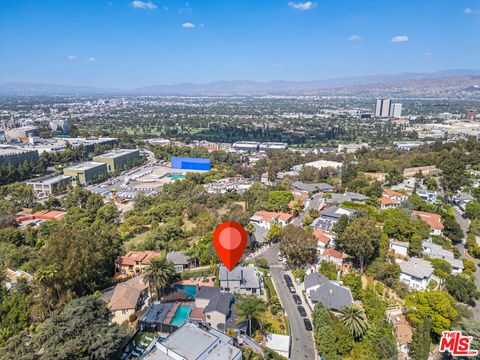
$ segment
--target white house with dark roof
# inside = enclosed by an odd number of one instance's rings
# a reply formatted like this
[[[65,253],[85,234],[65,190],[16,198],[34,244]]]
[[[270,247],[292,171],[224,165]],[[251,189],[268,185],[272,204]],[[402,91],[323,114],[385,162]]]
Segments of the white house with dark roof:
[[[394,240],[392,239],[391,238],[389,247],[391,251],[393,251],[396,255],[400,255],[406,257],[408,256],[408,250],[409,244],[410,243],[397,240]]]
[[[234,301],[233,295],[223,292],[220,287],[215,287],[203,286],[198,288],[195,300],[195,304],[196,308],[203,308],[204,310],[205,320],[208,324],[217,329],[222,330],[225,328],[227,321],[231,314],[231,307]]]
[[[357,210],[345,208],[337,206],[331,206],[321,211],[318,218],[315,219],[312,223],[312,227],[315,229],[331,230],[336,222],[338,222],[339,218],[343,215],[350,217],[356,214]]]
[[[226,267],[222,265],[219,270],[219,276],[220,288],[225,291],[243,294],[260,294],[260,290],[262,286],[262,282],[261,275],[254,266],[237,266],[230,272]]]
[[[453,252],[445,249],[441,246],[430,241],[423,241],[422,243],[423,255],[430,258],[435,259],[442,259],[446,261],[451,265],[452,269],[452,273],[459,273],[463,272],[464,266],[463,261],[459,259],[455,259]]]
[[[423,290],[427,289],[428,285],[431,281],[434,269],[431,263],[425,260],[418,258],[412,258],[407,261],[400,263],[400,281],[404,283],[409,286],[413,290]]]
[[[326,277],[317,272],[314,272],[304,277],[304,291],[309,305],[313,310],[315,303],[320,302],[329,310],[338,311],[344,306],[348,306],[354,303],[350,289],[330,280]]]

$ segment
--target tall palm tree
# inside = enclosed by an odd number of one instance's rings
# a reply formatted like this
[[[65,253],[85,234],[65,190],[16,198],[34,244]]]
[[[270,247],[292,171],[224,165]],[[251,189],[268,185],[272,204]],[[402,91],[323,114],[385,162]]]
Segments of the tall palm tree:
[[[175,271],[173,263],[165,258],[157,257],[153,257],[148,265],[143,269],[142,274],[144,281],[148,281],[151,291],[156,290],[157,298],[160,299],[163,289],[169,285],[175,275]]]
[[[339,322],[349,330],[353,337],[358,338],[364,335],[368,327],[368,321],[364,310],[360,306],[356,305],[349,306],[341,307],[338,317]]]
[[[249,323],[249,331],[248,332],[251,337],[251,322],[252,318],[258,320],[261,314],[266,310],[266,306],[264,302],[255,296],[251,295],[250,296],[246,296],[240,299],[238,305],[238,314],[241,318],[248,319]]]

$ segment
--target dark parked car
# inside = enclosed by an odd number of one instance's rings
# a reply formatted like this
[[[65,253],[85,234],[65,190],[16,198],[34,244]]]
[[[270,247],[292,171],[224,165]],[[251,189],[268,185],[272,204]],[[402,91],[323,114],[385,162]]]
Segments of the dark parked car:
[[[292,296],[294,300],[297,305],[301,305],[302,303],[300,296],[296,294],[293,294]]]
[[[312,331],[312,325],[309,319],[304,318],[303,320],[305,328],[308,331]]]
[[[285,273],[284,278],[286,282],[288,286],[289,285],[293,284],[293,282],[291,278],[287,273],[286,275]]]
[[[299,312],[302,317],[306,317],[307,315],[307,314],[304,307],[302,306],[297,306],[297,308]]]

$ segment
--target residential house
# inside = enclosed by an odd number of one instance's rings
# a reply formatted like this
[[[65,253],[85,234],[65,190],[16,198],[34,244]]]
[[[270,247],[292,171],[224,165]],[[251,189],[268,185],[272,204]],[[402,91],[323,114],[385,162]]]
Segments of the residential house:
[[[174,266],[176,273],[180,273],[186,269],[188,269],[194,266],[194,264],[190,258],[190,257],[185,254],[185,252],[179,251],[172,251],[167,254],[166,258],[174,264]]]
[[[305,183],[300,181],[296,181],[292,183],[292,187],[297,190],[301,190],[314,194],[320,192],[333,192],[335,187],[331,185],[326,183]]]
[[[268,229],[265,228],[256,223],[252,223],[254,229],[253,233],[250,234],[250,242],[256,244],[263,244],[267,242],[268,240]]]
[[[274,223],[280,224],[283,227],[289,224],[292,220],[293,216],[290,214],[282,212],[261,211],[257,211],[250,219],[251,222],[260,226],[266,229],[270,229],[271,225]]]
[[[400,263],[400,281],[404,283],[409,286],[413,290],[423,290],[427,289],[428,285],[431,281],[434,269],[431,263],[425,260],[418,258],[412,258],[407,261]]]
[[[23,279],[27,281],[27,282],[31,282],[33,280],[33,276],[30,274],[22,270],[16,269],[18,270],[13,270],[9,268],[6,268],[4,275],[5,275],[5,285],[7,290],[10,290],[19,280]],[[1,272],[0,274],[0,279],[1,277]]]
[[[317,241],[317,249],[320,254],[321,254],[330,246],[334,246],[334,239],[336,238],[336,234],[322,229],[316,229],[318,230],[314,230],[312,234],[316,237]]]
[[[383,197],[389,198],[395,202],[400,203],[406,200],[407,200],[408,196],[406,194],[389,189],[384,189],[383,193]]]
[[[422,220],[428,224],[430,226],[431,230],[430,234],[433,235],[441,236],[444,228],[441,217],[440,215],[432,213],[420,211],[412,211],[412,214],[417,216]]]
[[[299,203],[303,206],[307,201],[309,198],[308,192],[301,190],[290,190],[290,191],[294,197],[294,199],[290,201],[290,203],[288,205],[289,209],[293,209],[297,203]]]
[[[328,248],[318,257],[318,261],[320,262],[322,261],[331,262],[335,264],[339,267],[342,267],[343,263],[343,259],[347,256],[345,254],[332,248]]]
[[[205,320],[208,324],[216,329],[221,330],[225,330],[227,325],[227,320],[231,314],[231,307],[234,301],[234,297],[228,293],[221,292],[215,295],[209,300],[208,305],[204,308]]]
[[[204,325],[187,322],[166,339],[160,338],[156,339],[149,345],[140,359],[145,360],[242,360],[242,351],[233,345],[233,339],[219,331]]]
[[[220,288],[225,291],[229,291],[242,294],[259,294],[261,287],[261,275],[254,266],[237,266],[230,272],[225,266],[221,266],[219,270],[219,276]]]
[[[350,289],[341,285],[337,282],[331,281],[326,277],[317,272],[314,272],[304,277],[304,290],[309,306],[313,309],[315,303],[320,302],[329,310],[338,311],[344,306],[348,306],[354,303]]]
[[[366,201],[370,199],[369,197],[362,194],[357,193],[353,192],[346,192],[343,194],[335,194],[337,193],[331,194],[331,199],[327,199],[327,203],[332,204],[341,204],[345,202],[352,202],[364,204],[366,203]]]
[[[395,208],[400,206],[400,203],[395,201],[390,198],[384,196],[380,198],[379,197],[380,206],[381,210],[385,210]]]
[[[450,264],[452,269],[452,273],[459,273],[463,272],[464,268],[463,261],[459,259],[455,259],[453,252],[445,249],[441,246],[430,241],[423,241],[422,243],[423,253],[426,257],[434,259],[442,259],[446,261]]]
[[[417,189],[416,192],[417,195],[421,197],[423,201],[429,202],[436,203],[437,199],[437,192],[432,190],[421,189]]]
[[[169,325],[175,313],[178,308],[178,303],[170,302],[165,302],[155,301],[150,304],[148,308],[138,321],[138,328],[143,331],[159,332],[166,333],[170,333],[174,332],[177,328],[173,325]],[[191,312],[190,315],[191,318]]]
[[[129,319],[129,316],[137,311],[145,307],[150,294],[148,283],[143,281],[142,277],[138,276],[116,285],[112,291],[105,293],[104,299],[107,303],[108,309],[112,312],[113,316],[112,322],[120,324]]]
[[[453,200],[460,208],[465,209],[466,205],[471,202],[475,201],[475,198],[471,193],[467,192],[459,192],[459,193],[453,196]]]
[[[337,206],[331,206],[321,211],[318,218],[313,221],[312,226],[315,229],[321,229],[329,231],[331,230],[336,222],[338,222],[339,218],[343,215],[350,217],[356,214],[357,210],[345,208]]]
[[[305,205],[305,208],[309,210],[314,210],[319,211],[323,209],[325,207],[326,201],[323,195],[324,194],[315,194],[309,199],[308,199]]]
[[[155,257],[162,257],[161,253],[152,251],[129,251],[126,255],[117,257],[116,262],[116,272],[121,274],[125,276],[132,276],[140,274],[145,267],[150,264],[151,259]]]
[[[407,257],[408,255],[408,250],[409,244],[410,243],[401,241],[390,239],[390,243],[389,247],[396,255],[400,255],[404,257]]]

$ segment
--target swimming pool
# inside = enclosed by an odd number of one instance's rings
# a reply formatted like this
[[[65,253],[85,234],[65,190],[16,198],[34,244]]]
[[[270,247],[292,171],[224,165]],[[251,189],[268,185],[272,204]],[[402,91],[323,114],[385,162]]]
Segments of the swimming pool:
[[[191,307],[189,306],[184,305],[180,305],[176,311],[174,316],[170,322],[170,324],[175,326],[178,327],[182,326],[189,317],[189,315],[191,311]]]
[[[194,299],[196,298],[197,288],[195,285],[190,285],[176,284],[175,286],[176,288],[184,291],[188,297]]]
[[[184,179],[185,179],[185,175],[181,174],[169,174],[168,176],[171,180]]]

